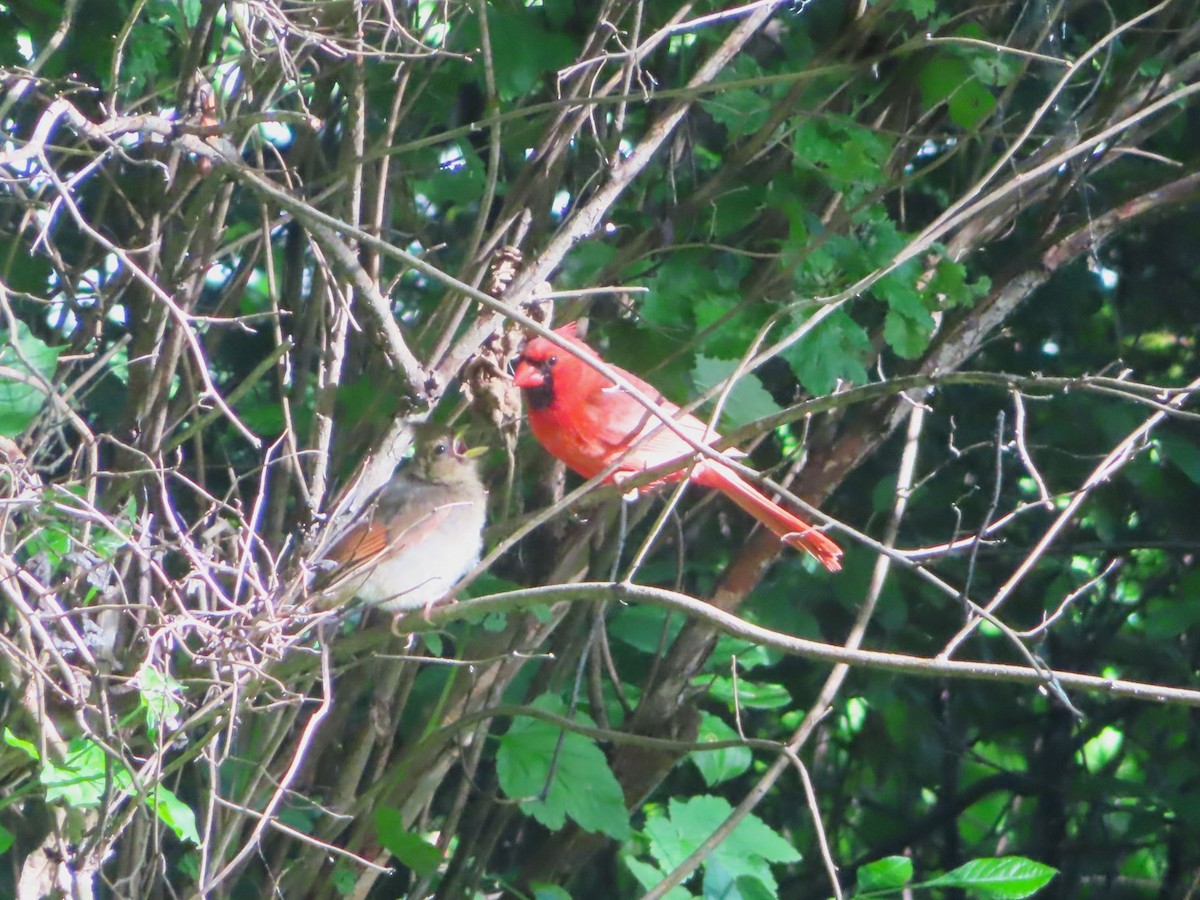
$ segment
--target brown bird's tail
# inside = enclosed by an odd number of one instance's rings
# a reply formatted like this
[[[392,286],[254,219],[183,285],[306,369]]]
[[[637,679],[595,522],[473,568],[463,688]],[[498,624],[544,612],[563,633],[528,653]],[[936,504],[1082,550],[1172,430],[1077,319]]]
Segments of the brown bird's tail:
[[[692,479],[703,486],[721,491],[742,509],[756,519],[790,546],[807,551],[832,573],[841,570],[842,549],[822,532],[772,501],[732,470],[715,463],[701,463],[696,467]]]

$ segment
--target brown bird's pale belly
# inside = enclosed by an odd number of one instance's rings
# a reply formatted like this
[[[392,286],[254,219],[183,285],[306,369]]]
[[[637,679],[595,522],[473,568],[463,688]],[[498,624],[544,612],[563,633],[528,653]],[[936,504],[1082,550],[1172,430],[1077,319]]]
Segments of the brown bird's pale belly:
[[[452,510],[443,526],[416,544],[376,563],[364,565],[362,573],[350,576],[339,590],[343,597],[354,597],[392,613],[424,607],[444,598],[453,586],[480,558],[482,546],[481,533],[485,521],[486,503],[466,500]]]

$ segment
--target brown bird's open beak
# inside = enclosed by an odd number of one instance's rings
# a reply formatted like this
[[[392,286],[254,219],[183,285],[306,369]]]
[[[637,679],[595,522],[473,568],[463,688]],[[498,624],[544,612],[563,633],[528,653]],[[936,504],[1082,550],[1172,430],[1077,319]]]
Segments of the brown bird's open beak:
[[[455,433],[454,440],[454,453],[458,456],[467,459],[475,459],[485,454],[488,450],[488,446],[468,447],[464,439],[465,429],[462,429]]]

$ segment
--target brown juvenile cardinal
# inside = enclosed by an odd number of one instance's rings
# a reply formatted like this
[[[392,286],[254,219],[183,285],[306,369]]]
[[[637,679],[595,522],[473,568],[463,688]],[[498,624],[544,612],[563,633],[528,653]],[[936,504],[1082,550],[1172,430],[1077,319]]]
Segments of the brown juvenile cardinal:
[[[476,457],[485,451],[481,448],[468,449],[463,441],[443,426],[418,426],[413,457],[382,487],[324,555],[328,571],[317,591],[329,606],[344,603],[355,597],[392,613],[423,607],[427,610],[447,596],[451,588],[480,558],[486,513],[486,492],[476,470]]]
[[[527,342],[515,370],[515,383],[522,389],[532,431],[547,451],[585,478],[593,477],[615,462],[619,465],[607,481],[619,483],[625,478],[676,459],[682,468],[651,483],[649,487],[689,477],[687,463],[695,450],[627,392],[573,354],[538,336]],[[831,572],[840,570],[842,551],[832,540],[764,495],[729,467],[711,458],[703,458],[689,471],[692,482],[721,491],[790,546],[808,551]],[[623,369],[612,368],[655,402],[660,413],[698,443],[712,443],[721,437],[693,415],[680,413],[679,407],[662,397],[653,387]],[[555,330],[556,334],[579,348],[584,356],[599,359],[575,334],[574,322]]]

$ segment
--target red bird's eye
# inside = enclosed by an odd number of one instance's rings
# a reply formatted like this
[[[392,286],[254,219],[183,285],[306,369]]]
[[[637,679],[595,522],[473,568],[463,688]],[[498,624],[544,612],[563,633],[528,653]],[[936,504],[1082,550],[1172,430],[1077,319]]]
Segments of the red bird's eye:
[[[557,362],[557,357],[552,355],[546,361],[547,367],[553,367]]]

